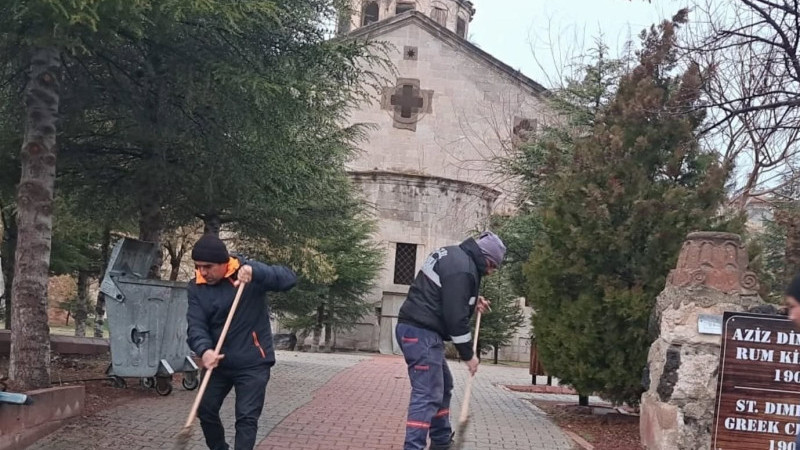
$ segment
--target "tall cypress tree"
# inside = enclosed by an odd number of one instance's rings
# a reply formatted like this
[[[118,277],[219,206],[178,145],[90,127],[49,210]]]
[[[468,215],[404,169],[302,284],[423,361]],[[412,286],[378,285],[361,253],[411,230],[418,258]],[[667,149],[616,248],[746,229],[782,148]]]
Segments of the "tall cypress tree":
[[[677,16],[642,34],[643,48],[637,53],[638,65],[621,79],[614,96],[586,135],[574,141],[570,162],[545,181],[548,194],[542,212],[543,237],[535,246],[525,269],[527,294],[536,311],[533,321],[542,360],[550,373],[584,394],[596,393],[616,402],[637,403],[641,392],[641,376],[650,342],[646,327],[654,302],[674,264],[685,236],[691,231],[713,229],[721,223],[717,214],[724,195],[725,169],[718,164],[716,156],[701,150],[694,134],[704,119],[695,107],[700,99],[702,73],[695,65],[676,76],[676,31],[687,19],[687,11],[681,11]]]

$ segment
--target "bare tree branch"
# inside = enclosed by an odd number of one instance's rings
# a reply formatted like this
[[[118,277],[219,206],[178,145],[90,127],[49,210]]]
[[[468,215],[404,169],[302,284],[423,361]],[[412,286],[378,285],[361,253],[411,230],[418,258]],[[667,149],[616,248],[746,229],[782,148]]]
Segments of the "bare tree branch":
[[[752,197],[770,194],[798,178],[794,165],[800,155],[800,59],[798,52],[800,13],[798,1],[754,0],[696,0],[692,26],[683,38],[682,46],[687,60],[704,68],[703,87],[706,99],[702,107],[706,114],[707,123],[702,132],[705,147],[719,150],[723,162],[734,169],[732,198],[736,207],[745,208]]]

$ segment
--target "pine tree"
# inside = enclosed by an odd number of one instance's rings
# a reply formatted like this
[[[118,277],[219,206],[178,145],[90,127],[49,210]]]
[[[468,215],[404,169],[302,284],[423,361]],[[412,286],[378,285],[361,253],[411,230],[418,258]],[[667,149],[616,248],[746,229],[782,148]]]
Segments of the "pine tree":
[[[524,323],[525,319],[523,312],[520,306],[520,298],[515,292],[510,279],[510,271],[503,269],[489,277],[485,278],[482,284],[481,295],[491,302],[491,311],[482,315],[478,342],[479,354],[492,347],[494,363],[498,364],[498,354],[500,348],[509,344],[519,328]]]
[[[638,65],[622,78],[610,104],[600,113],[589,134],[574,141],[570,162],[546,181],[547,198],[542,212],[543,238],[536,243],[525,270],[528,298],[536,311],[533,321],[541,356],[550,373],[584,394],[597,393],[615,402],[637,403],[642,390],[641,377],[650,341],[647,331],[649,315],[688,231],[711,230],[720,225],[717,214],[722,200],[726,170],[718,164],[716,156],[701,151],[694,134],[703,121],[703,114],[693,112],[700,98],[701,73],[695,65],[674,77],[676,57],[675,32],[688,19],[686,10],[642,35],[642,48],[638,53]]]
[[[23,389],[49,387],[49,330],[47,322],[47,283],[52,237],[54,191],[58,142],[57,137],[60,130],[59,116],[62,104],[62,89],[65,55],[76,53],[86,40],[98,34],[113,34],[112,29],[132,24],[131,31],[141,22],[140,13],[146,5],[139,1],[115,0],[80,2],[57,0],[10,0],[0,3],[0,71],[14,75],[4,79],[2,98],[16,103],[17,107],[3,108],[17,114],[9,121],[18,126],[17,132],[22,138],[19,160],[20,175],[15,197],[16,219],[16,243],[14,251],[14,273],[11,290],[12,303],[11,326],[12,332],[9,376]],[[20,88],[16,98],[9,94],[15,87]]]
[[[566,76],[560,88],[554,89],[549,97],[549,107],[560,117],[556,122],[543,124],[542,130],[529,141],[521,143],[505,162],[504,167],[507,172],[521,182],[522,194],[518,201],[519,209],[516,215],[508,218],[495,218],[498,233],[509,246],[505,268],[508,272],[517,294],[524,297],[526,289],[522,268],[543,231],[541,208],[553,195],[546,180],[562,167],[570,164],[575,142],[590,133],[601,113],[611,101],[620,79],[631,62],[628,54],[610,59],[608,47],[599,38],[594,46],[570,75]]]
[[[286,293],[279,293],[272,297],[272,309],[281,319],[283,324],[291,330],[314,336],[314,351],[318,348],[324,327],[326,331],[326,341],[332,349],[336,331],[350,331],[374,307],[368,300],[376,279],[382,267],[383,253],[372,238],[376,225],[373,218],[367,213],[365,204],[358,200],[351,190],[356,188],[350,183],[345,183],[340,194],[342,199],[350,199],[340,210],[329,212],[326,231],[301,247],[269,249],[263,254],[269,261],[279,257],[298,269],[301,275],[298,287]]]

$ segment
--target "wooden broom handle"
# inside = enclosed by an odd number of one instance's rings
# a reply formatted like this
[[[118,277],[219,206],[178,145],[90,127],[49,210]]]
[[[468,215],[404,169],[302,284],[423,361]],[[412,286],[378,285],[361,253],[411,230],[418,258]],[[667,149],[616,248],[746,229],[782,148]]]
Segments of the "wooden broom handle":
[[[239,302],[246,283],[240,283],[240,284],[225,323],[219,339],[215,348],[217,355],[221,351],[223,344]],[[185,427],[186,428],[190,427],[196,417],[197,411],[212,374],[213,367],[205,372],[202,382],[189,414]]]
[[[459,422],[462,423],[466,422],[468,415],[468,407],[471,395],[472,383],[474,375],[470,375],[469,379],[468,379],[465,393],[460,415]],[[473,352],[477,357],[477,347],[481,321],[482,314],[479,310],[476,319],[476,327],[474,339],[473,344]]]

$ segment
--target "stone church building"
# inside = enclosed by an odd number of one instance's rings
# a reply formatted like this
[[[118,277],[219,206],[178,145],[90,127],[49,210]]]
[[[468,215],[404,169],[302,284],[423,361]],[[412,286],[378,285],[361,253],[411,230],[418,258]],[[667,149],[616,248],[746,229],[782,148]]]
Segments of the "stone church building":
[[[373,208],[380,224],[376,239],[385,249],[386,258],[383,271],[373,295],[374,315],[363,319],[353,332],[336,336],[336,347],[399,353],[394,333],[398,312],[416,272],[427,255],[438,247],[458,243],[486,227],[491,214],[510,214],[514,211],[513,182],[502,175],[498,160],[519,137],[534,130],[546,118],[545,88],[467,41],[470,23],[477,11],[468,0],[353,0],[353,16],[339,24],[341,34],[390,44],[394,71],[381,74],[389,81],[371,104],[352,114],[351,123],[368,123],[374,126],[360,156],[349,164],[351,176]],[[529,329],[523,329],[513,344],[500,352],[501,359],[527,360],[529,353]]]

